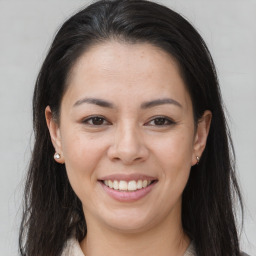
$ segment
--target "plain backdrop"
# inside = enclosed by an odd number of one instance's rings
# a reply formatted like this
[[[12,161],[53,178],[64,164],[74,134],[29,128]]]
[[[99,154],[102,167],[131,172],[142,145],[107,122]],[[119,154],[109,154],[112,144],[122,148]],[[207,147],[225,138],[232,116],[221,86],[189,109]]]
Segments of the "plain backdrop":
[[[50,44],[57,29],[63,21],[77,10],[92,1],[70,0],[39,0],[35,1],[21,0],[0,0],[0,123],[0,198],[1,202],[0,215],[0,254],[6,256],[13,256],[18,255],[18,228],[20,220],[20,213],[24,178],[31,152],[33,138],[32,131],[32,119],[31,102],[34,84],[38,72]],[[229,114],[229,122],[235,145],[237,160],[237,170],[245,203],[245,216],[244,229],[241,236],[242,249],[252,256],[256,256],[256,132],[256,0],[227,0],[223,1],[199,0],[174,0],[157,2],[166,4],[186,17],[199,31],[208,45],[216,65],[225,104]]]

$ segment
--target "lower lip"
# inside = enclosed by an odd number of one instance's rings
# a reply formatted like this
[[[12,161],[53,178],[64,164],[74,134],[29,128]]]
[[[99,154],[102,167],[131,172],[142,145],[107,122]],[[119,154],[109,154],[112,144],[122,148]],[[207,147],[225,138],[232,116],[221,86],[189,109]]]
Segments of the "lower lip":
[[[107,186],[102,182],[100,182],[100,183],[107,194],[114,199],[119,201],[122,202],[131,202],[136,201],[144,197],[151,191],[153,187],[157,182],[154,182],[148,186],[144,188],[134,191],[129,191],[131,192],[126,191],[116,190],[112,189]]]

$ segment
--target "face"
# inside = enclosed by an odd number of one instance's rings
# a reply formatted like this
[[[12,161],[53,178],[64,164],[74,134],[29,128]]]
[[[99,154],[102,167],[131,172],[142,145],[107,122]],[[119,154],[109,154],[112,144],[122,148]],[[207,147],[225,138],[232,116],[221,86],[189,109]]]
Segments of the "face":
[[[127,44],[112,41],[94,46],[82,55],[73,68],[71,74],[67,90],[62,100],[59,126],[52,118],[50,107],[46,108],[46,118],[55,149],[62,155],[58,161],[65,164],[70,182],[75,192],[82,202],[85,216],[88,226],[94,224],[126,232],[136,232],[170,223],[181,223],[181,197],[190,173],[191,166],[196,163],[196,156],[200,156],[205,145],[210,118],[203,118],[195,131],[191,100],[180,75],[178,67],[174,60],[165,52],[149,44]]]

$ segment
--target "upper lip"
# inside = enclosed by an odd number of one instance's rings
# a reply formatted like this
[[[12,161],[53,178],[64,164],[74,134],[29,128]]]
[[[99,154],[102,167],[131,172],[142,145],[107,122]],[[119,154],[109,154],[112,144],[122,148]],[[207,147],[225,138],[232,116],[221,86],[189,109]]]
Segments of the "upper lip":
[[[144,174],[140,174],[134,173],[136,174],[114,174],[105,176],[100,178],[99,180],[110,180],[115,181],[113,180],[121,181],[119,180],[127,181],[136,180],[134,181],[142,180],[146,180],[150,181],[157,180],[157,178],[152,176],[149,176]]]

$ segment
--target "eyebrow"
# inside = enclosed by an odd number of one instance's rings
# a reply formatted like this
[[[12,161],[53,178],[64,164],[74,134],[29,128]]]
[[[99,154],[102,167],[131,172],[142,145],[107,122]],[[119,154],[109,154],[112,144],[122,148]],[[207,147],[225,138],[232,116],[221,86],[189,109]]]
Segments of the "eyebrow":
[[[182,108],[182,105],[177,101],[173,99],[169,98],[165,98],[161,99],[158,99],[142,103],[141,106],[142,109],[150,108],[153,107],[166,104],[172,104],[177,106],[181,108]]]
[[[114,105],[111,103],[107,101],[101,99],[93,98],[85,98],[78,100],[73,106],[73,107],[80,106],[80,105],[85,103],[97,105],[103,107],[110,108],[114,108]]]
[[[169,98],[165,98],[161,99],[158,99],[150,101],[144,102],[141,104],[141,108],[144,109],[166,104],[172,104],[182,108],[182,105],[177,101],[173,99]],[[85,103],[92,104],[107,108],[114,108],[114,104],[105,100],[96,98],[84,98],[79,100],[72,106],[74,107],[79,106]]]

